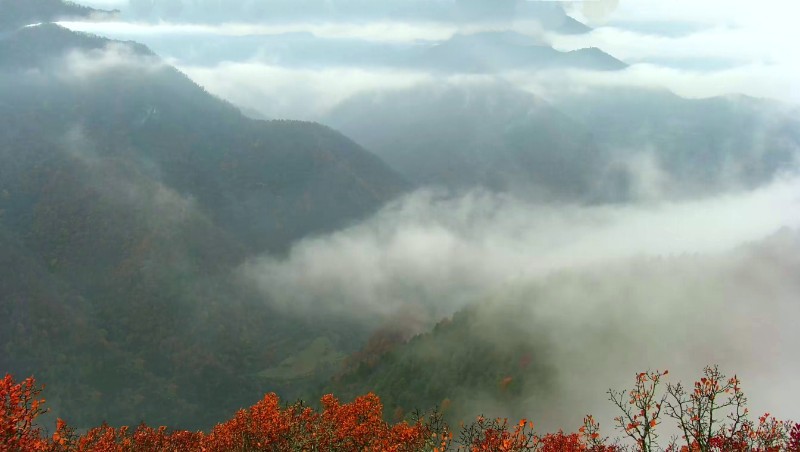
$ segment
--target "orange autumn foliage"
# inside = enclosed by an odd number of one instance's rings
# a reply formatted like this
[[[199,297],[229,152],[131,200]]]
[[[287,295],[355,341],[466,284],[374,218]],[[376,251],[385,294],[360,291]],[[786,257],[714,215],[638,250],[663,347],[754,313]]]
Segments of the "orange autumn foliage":
[[[322,398],[322,411],[318,412],[300,404],[281,409],[278,397],[274,394],[269,394],[248,410],[240,410],[232,419],[213,428],[211,432],[202,438],[202,449],[210,452],[238,450],[276,450],[357,451],[417,451],[425,445],[429,436],[426,427],[421,423],[411,425],[401,422],[392,426],[383,421],[381,403],[377,396],[370,394],[358,398],[350,404],[342,404],[330,394]]]
[[[205,433],[149,427],[143,424],[135,428],[100,425],[80,435],[59,418],[54,432],[48,438],[36,423],[36,418],[44,412],[41,390],[31,377],[18,383],[8,374],[0,382],[0,452],[177,452],[192,451],[213,452],[244,451],[393,452],[442,452],[454,450],[466,452],[620,452],[626,450],[655,451],[647,437],[630,433],[646,422],[648,435],[659,425],[660,408],[654,408],[657,399],[659,404],[666,399],[657,395],[658,382],[666,373],[650,372],[637,375],[635,388],[626,394],[632,407],[643,403],[645,415],[639,412],[626,421],[640,424],[630,429],[622,423],[621,431],[637,441],[633,448],[608,443],[608,439],[600,436],[599,425],[592,416],[586,416],[582,427],[575,433],[558,432],[541,435],[536,433],[532,422],[524,420],[510,424],[507,419],[487,419],[481,416],[471,425],[463,427],[457,442],[446,424],[435,414],[412,423],[402,422],[391,424],[384,421],[382,404],[375,394],[366,394],[345,405],[330,394],[321,399],[321,409],[317,410],[300,403],[284,406],[274,393],[267,394],[262,400]],[[674,452],[715,451],[800,452],[800,425],[779,421],[767,414],[752,422],[745,420],[746,411],[739,405],[734,405],[741,417],[737,423],[706,436],[685,436],[686,445],[680,446],[673,441],[665,450]],[[670,392],[678,395],[677,402],[691,408],[712,395],[727,394],[735,401],[743,400],[736,377],[722,384],[721,374],[714,368],[707,368],[705,377],[695,386],[695,391],[684,398],[679,386],[669,386]],[[671,408],[667,413],[671,417],[677,412]],[[696,411],[688,411],[701,420]]]
[[[33,378],[28,378],[19,383],[15,382],[10,375],[6,375],[0,382],[0,451],[11,451],[46,450],[47,443],[41,437],[41,432],[34,422],[37,416],[45,412],[42,406],[45,401],[38,397],[42,390],[36,386]]]
[[[229,420],[214,427],[209,433],[181,431],[171,431],[164,427],[154,429],[143,424],[135,429],[102,425],[79,435],[62,420],[58,419],[55,431],[50,438],[44,438],[40,428],[35,427],[34,419],[43,412],[41,406],[44,401],[36,398],[40,391],[32,378],[17,384],[8,374],[0,386],[0,399],[3,403],[3,411],[0,417],[0,452],[35,451],[76,452],[171,451],[177,452],[192,451],[217,452],[242,451],[305,451],[334,452],[363,451],[412,452],[446,445],[422,421],[411,424],[402,421],[391,426],[383,420],[381,401],[373,394],[368,394],[344,405],[331,395],[322,397],[322,409],[318,411],[301,404],[282,407],[276,394],[268,394],[260,401],[248,409],[239,411]]]

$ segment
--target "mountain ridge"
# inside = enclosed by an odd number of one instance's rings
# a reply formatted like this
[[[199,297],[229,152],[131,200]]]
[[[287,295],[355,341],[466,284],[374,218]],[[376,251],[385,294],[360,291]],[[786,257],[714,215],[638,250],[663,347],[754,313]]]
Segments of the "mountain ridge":
[[[279,254],[299,238],[339,228],[368,214],[407,189],[408,183],[376,157],[328,126],[298,121],[263,121],[246,118],[234,106],[210,95],[183,74],[163,63],[145,47],[72,32],[51,23],[25,28],[0,41],[0,62],[0,115],[5,123],[0,132],[0,270],[7,276],[0,285],[0,344],[2,369],[17,374],[37,374],[54,382],[47,391],[55,412],[70,412],[76,424],[135,423],[146,417],[162,424],[195,428],[204,427],[270,389],[256,374],[306,347],[311,329],[322,338],[346,327],[293,317],[271,308],[269,301],[238,279],[237,268],[249,257],[264,253]],[[360,331],[352,328],[333,344],[340,349],[349,350]]]
[[[23,26],[46,22],[69,19],[107,19],[112,18],[119,14],[119,10],[102,10],[80,5],[74,2],[61,0],[0,0],[0,9],[3,13],[0,17],[0,33],[10,31]]]

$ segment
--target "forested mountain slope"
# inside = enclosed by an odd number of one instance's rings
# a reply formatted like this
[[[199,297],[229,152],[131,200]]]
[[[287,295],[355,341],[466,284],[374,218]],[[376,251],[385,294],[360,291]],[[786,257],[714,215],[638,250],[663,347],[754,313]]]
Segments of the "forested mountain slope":
[[[596,202],[623,202],[645,198],[681,198],[706,196],[722,192],[759,186],[794,168],[800,154],[800,113],[777,102],[740,97],[686,99],[664,90],[636,89],[592,89],[546,101],[522,90],[500,83],[432,83],[407,89],[379,91],[356,96],[341,103],[324,120],[373,151],[410,180],[422,185],[433,185],[462,190],[480,186],[528,197]]]
[[[1,371],[40,375],[55,382],[48,391],[56,410],[63,408],[78,414],[77,422],[137,422],[145,417],[188,426],[201,425],[260,396],[263,381],[252,376],[340,326],[308,326],[303,319],[286,319],[237,281],[234,269],[248,256],[263,252],[282,252],[294,239],[339,227],[367,214],[404,190],[407,183],[377,158],[337,132],[317,124],[288,121],[265,122],[248,119],[230,105],[206,93],[186,77],[163,63],[143,46],[74,33],[52,24],[24,28],[0,41],[0,271],[5,275],[0,286]]]
[[[458,86],[429,84],[402,91],[367,94],[346,101],[331,113],[327,120],[375,152],[407,178],[421,185],[438,185],[455,189],[468,189],[481,186],[496,190],[523,193],[537,192],[553,198],[583,196],[595,191],[599,185],[606,160],[588,130],[541,99],[498,82]]]
[[[586,128],[600,145],[611,152],[617,193],[636,192],[644,184],[656,185],[657,195],[671,197],[704,196],[733,188],[748,189],[767,183],[775,177],[794,170],[800,155],[800,110],[773,100],[736,95],[694,99],[684,98],[665,90],[645,89],[596,89],[560,99],[559,108]]]
[[[669,370],[678,374],[689,371],[707,358],[740,363],[759,363],[765,348],[776,358],[775,372],[795,373],[792,351],[775,345],[783,333],[779,332],[799,310],[794,297],[800,287],[796,274],[800,269],[800,233],[795,230],[783,230],[765,239],[721,254],[646,258],[557,272],[541,280],[515,284],[437,324],[433,330],[406,341],[399,335],[375,335],[362,350],[348,358],[344,370],[325,391],[350,397],[365,391],[374,391],[385,403],[386,415],[405,413],[418,407],[442,406],[451,421],[470,421],[477,415],[542,419],[539,423],[547,429],[581,420],[574,407],[582,413],[601,401],[610,381],[642,362],[655,366],[668,360],[673,363]],[[774,332],[765,332],[766,323],[776,328]]]

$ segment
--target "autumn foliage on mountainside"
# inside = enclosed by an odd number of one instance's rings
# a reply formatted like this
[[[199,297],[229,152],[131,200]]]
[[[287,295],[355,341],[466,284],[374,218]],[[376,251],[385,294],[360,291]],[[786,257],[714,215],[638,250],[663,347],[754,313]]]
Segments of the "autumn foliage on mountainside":
[[[678,384],[669,384],[662,390],[666,371],[644,372],[637,375],[634,387],[628,391],[609,391],[610,399],[623,413],[616,418],[617,428],[636,445],[626,445],[601,436],[598,422],[588,414],[576,433],[557,432],[541,435],[535,432],[533,423],[524,419],[512,424],[506,419],[477,418],[471,425],[462,426],[456,438],[438,413],[415,417],[414,421],[391,424],[384,422],[381,401],[372,393],[344,405],[331,395],[323,396],[319,411],[303,404],[283,405],[275,394],[268,394],[259,402],[206,432],[194,432],[141,425],[136,428],[103,426],[93,428],[80,435],[59,418],[53,434],[46,434],[35,418],[46,412],[40,388],[32,377],[17,383],[9,374],[0,381],[0,451],[104,452],[185,451],[312,451],[329,452],[372,451],[403,452],[486,451],[595,452],[648,451],[663,450],[671,452],[800,451],[800,425],[778,420],[768,414],[759,417],[757,422],[749,420],[745,398],[737,377],[727,378],[715,367],[708,367],[690,392]],[[674,438],[661,450],[657,432],[663,417],[674,419],[683,434],[681,438]]]

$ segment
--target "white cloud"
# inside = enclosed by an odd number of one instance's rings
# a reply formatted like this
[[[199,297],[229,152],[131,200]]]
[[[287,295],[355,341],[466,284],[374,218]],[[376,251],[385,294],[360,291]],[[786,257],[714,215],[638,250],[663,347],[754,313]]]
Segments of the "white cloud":
[[[104,9],[121,9],[125,8],[128,4],[128,0],[80,0],[79,4],[95,8]]]
[[[634,62],[649,58],[698,58],[721,59],[740,64],[759,62],[776,64],[785,61],[793,49],[792,41],[787,40],[785,36],[771,33],[754,35],[753,30],[720,26],[710,28],[679,36],[663,36],[627,30],[623,28],[604,26],[584,35],[551,35],[554,47],[559,50],[568,51],[592,46],[600,48],[609,53],[628,62]]]
[[[559,96],[601,87],[664,88],[686,98],[701,98],[739,94],[790,102],[800,102],[800,87],[794,74],[800,74],[800,68],[771,64],[753,64],[712,71],[679,69],[644,63],[632,65],[622,71],[594,71],[579,69],[557,69],[532,72],[520,71],[481,75],[471,74],[439,75],[421,70],[355,67],[293,68],[253,60],[246,62],[225,62],[212,66],[181,65],[179,61],[171,62],[210,92],[243,107],[258,111],[267,117],[318,120],[339,103],[358,93],[408,88],[424,83],[440,82],[457,85],[479,81],[504,81],[558,104]]]
[[[550,36],[555,48],[566,50],[594,46],[630,63],[645,62],[654,63],[635,67],[616,80],[601,74],[591,74],[582,78],[589,82],[610,83],[620,85],[630,83],[663,86],[690,97],[703,97],[724,94],[741,93],[800,102],[800,62],[796,57],[795,42],[800,42],[800,31],[795,22],[800,10],[800,3],[775,0],[756,2],[745,0],[712,0],[700,2],[685,0],[668,1],[646,0],[629,1],[621,0],[606,17],[607,23],[588,34],[580,36]],[[658,23],[694,23],[698,28],[693,32],[677,36],[664,36],[646,30]],[[700,64],[722,62],[727,64],[727,70],[679,70],[682,58]],[[576,8],[572,11],[577,18],[582,19],[580,9]],[[637,31],[630,30],[630,24],[638,24]]]
[[[791,321],[800,314],[800,306],[795,301],[800,281],[791,275],[800,269],[797,253],[800,247],[797,233],[784,232],[760,243],[728,252],[708,256],[686,255],[665,259],[641,259],[578,271],[562,272],[536,286],[508,291],[505,296],[529,307],[516,309],[513,304],[505,309],[515,313],[528,329],[545,333],[550,339],[546,356],[553,360],[560,384],[548,398],[528,401],[535,411],[552,428],[579,426],[582,413],[590,412],[602,416],[601,422],[609,429],[612,415],[618,415],[607,400],[605,389],[630,387],[634,373],[644,370],[670,368],[669,382],[689,383],[697,378],[703,365],[718,363],[726,373],[740,375],[754,414],[768,410],[781,418],[796,418],[800,389],[785,386],[799,370],[793,346],[800,338]]]
[[[478,192],[455,198],[440,198],[429,192],[417,192],[387,207],[372,218],[354,227],[325,236],[307,239],[297,244],[286,259],[266,257],[247,264],[245,272],[276,300],[287,308],[321,312],[327,309],[366,314],[389,314],[409,304],[427,303],[440,314],[445,314],[511,283],[530,281],[555,271],[628,259],[638,256],[664,256],[688,253],[707,253],[720,252],[745,242],[758,239],[783,226],[800,226],[800,179],[779,182],[755,191],[689,202],[596,207],[533,205],[505,196]]]
[[[127,44],[111,42],[103,48],[86,51],[82,50],[74,50],[66,54],[61,62],[64,70],[56,74],[63,78],[70,78],[85,79],[114,69],[125,68],[134,68],[147,71],[156,71],[166,68],[166,64],[158,58],[151,55],[143,55]]]
[[[429,80],[431,76],[421,72],[350,68],[296,69],[255,62],[226,62],[213,67],[179,66],[181,70],[210,92],[226,99],[237,105],[258,111],[267,117],[315,120],[343,100],[361,91],[402,88]]]
[[[800,10],[800,5],[782,0],[765,0],[756,2],[749,0],[705,0],[701,2],[689,0],[674,0],[667,2],[659,0],[601,0],[600,3],[612,4],[606,10],[603,19],[608,22],[621,21],[656,22],[671,22],[690,21],[708,25],[720,24],[774,26],[778,27],[791,24]],[[581,2],[569,11],[573,16],[581,20],[586,19],[583,15]]]
[[[351,23],[338,22],[312,23],[255,24],[243,23],[229,23],[217,25],[173,23],[95,22],[59,22],[64,26],[73,30],[113,36],[120,35],[133,37],[150,35],[197,34],[215,36],[246,36],[277,35],[289,33],[310,33],[320,38],[341,39],[356,39],[368,41],[393,43],[398,42],[435,41],[447,39],[458,31],[458,27],[449,24],[428,22],[373,22]]]
[[[776,2],[759,3],[715,0],[701,4],[683,0],[668,3],[644,0],[640,2],[622,1],[614,8],[608,1],[610,23],[584,35],[544,34],[538,24],[528,21],[500,24],[457,24],[442,22],[367,21],[363,22],[301,22],[266,24],[233,24],[210,25],[165,23],[147,24],[140,23],[64,22],[68,28],[120,38],[149,42],[173,35],[198,36],[198,40],[213,40],[215,36],[273,36],[287,33],[306,32],[323,39],[350,39],[378,43],[405,43],[446,40],[456,33],[508,28],[531,36],[548,40],[559,50],[565,51],[594,46],[634,65],[624,72],[586,72],[582,71],[494,74],[539,90],[537,94],[547,96],[547,89],[555,89],[564,76],[575,88],[597,85],[663,87],[687,97],[705,97],[739,93],[800,103],[800,64],[795,56],[794,42],[800,42],[800,35],[791,18],[798,7]],[[300,70],[254,64],[224,62],[204,67],[190,67],[175,60],[188,73],[211,91],[241,105],[266,112],[270,116],[311,117],[304,111],[326,109],[346,92],[356,92],[355,86],[363,81],[363,89],[410,85],[426,77],[424,73],[409,71],[405,73],[359,67]],[[668,36],[647,32],[649,22],[694,22],[699,26],[692,33]],[[255,76],[277,84],[279,97],[273,96],[275,90],[252,82]],[[624,26],[631,23],[641,24],[635,31]],[[376,81],[384,77],[388,80],[382,85]]]
[[[665,88],[685,98],[703,98],[738,94],[796,103],[800,102],[800,87],[796,74],[800,74],[800,65],[790,66],[757,63],[718,70],[708,71],[672,68],[653,64],[633,64],[622,71],[591,71],[575,69],[546,70],[535,73],[512,72],[503,76],[509,81],[535,94],[552,99],[565,92],[582,92],[593,87],[620,87]]]

